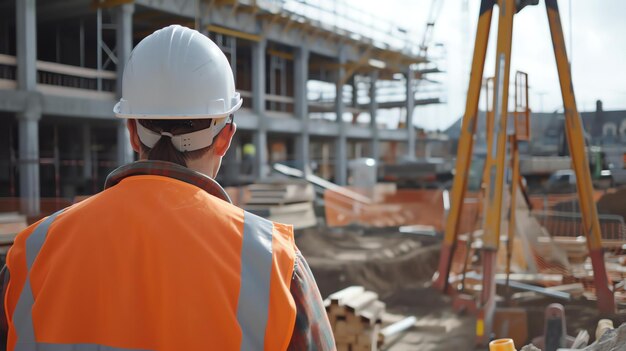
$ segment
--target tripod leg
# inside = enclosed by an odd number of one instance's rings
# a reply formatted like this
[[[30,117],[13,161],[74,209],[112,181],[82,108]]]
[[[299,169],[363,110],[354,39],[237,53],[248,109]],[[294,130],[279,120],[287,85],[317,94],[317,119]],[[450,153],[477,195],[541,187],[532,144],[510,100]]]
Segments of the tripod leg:
[[[465,112],[462,123],[462,129],[458,144],[458,150],[452,192],[451,207],[447,219],[445,229],[445,235],[439,261],[438,274],[433,286],[445,292],[448,288],[448,281],[451,264],[457,239],[460,220],[469,174],[469,169],[473,148],[474,136],[476,129],[478,106],[490,29],[494,0],[482,0],[481,5],[474,51]]]
[[[605,267],[599,222],[596,205],[593,198],[593,188],[585,146],[582,122],[576,104],[571,74],[558,7],[556,0],[546,0],[546,6],[561,89],[565,114],[566,133],[573,166],[576,176],[576,184],[585,233],[594,273],[594,280],[599,310],[603,313],[615,313],[615,303],[613,293],[609,287],[609,280]]]
[[[504,180],[506,166],[507,140],[508,102],[513,20],[516,9],[514,0],[498,0],[500,13],[496,54],[496,66],[494,108],[495,117],[494,124],[494,140],[496,144],[491,149],[491,153],[487,155],[489,186],[487,190],[485,224],[483,232],[483,246],[482,250],[483,272],[483,288],[481,296],[481,307],[484,319],[484,335],[476,335],[481,344],[486,344],[490,336],[492,329],[493,318],[495,310],[495,287],[496,257],[498,248],[502,215],[502,211]]]

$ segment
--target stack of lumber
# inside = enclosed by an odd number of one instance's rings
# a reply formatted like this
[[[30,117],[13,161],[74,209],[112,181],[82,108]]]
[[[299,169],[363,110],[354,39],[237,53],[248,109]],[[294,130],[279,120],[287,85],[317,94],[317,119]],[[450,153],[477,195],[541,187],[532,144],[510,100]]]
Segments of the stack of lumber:
[[[337,351],[365,351],[378,350],[384,341],[380,336],[381,317],[385,310],[385,304],[378,300],[378,295],[370,291],[366,291],[362,286],[352,286],[335,293],[329,296],[325,302],[328,315],[334,334],[337,347]]]
[[[0,242],[8,241],[12,242],[16,234],[20,232],[27,227],[27,218],[23,215],[16,212],[5,212],[0,214]]]
[[[243,206],[248,211],[270,220],[293,225],[295,229],[300,229],[314,226],[317,224],[313,206],[313,202],[315,199],[315,194],[313,186],[304,181],[294,180],[285,180],[281,179],[264,183],[257,183],[249,185],[246,190],[248,195]]]
[[[375,292],[367,291],[361,286],[351,286],[330,295],[325,301],[326,310],[332,327],[336,343],[337,351],[376,351],[385,345],[391,344],[406,331],[416,325],[417,319],[412,316],[401,319],[382,328],[382,317],[385,312],[385,303],[378,300],[378,296]]]
[[[278,180],[265,183],[256,183],[248,186],[248,190],[250,193],[250,199],[248,199],[247,204],[276,204],[280,205],[285,204],[313,201],[315,196],[313,187],[306,182],[294,180]]]
[[[13,243],[14,239],[16,235],[27,227],[27,217],[16,212],[4,212],[0,214],[0,264],[4,264],[4,259],[10,247]]]

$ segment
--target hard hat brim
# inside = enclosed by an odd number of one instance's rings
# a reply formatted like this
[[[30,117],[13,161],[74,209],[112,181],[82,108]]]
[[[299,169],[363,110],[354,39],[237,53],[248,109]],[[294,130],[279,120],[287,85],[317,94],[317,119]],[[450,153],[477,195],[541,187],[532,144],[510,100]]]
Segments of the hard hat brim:
[[[227,117],[235,112],[242,106],[243,101],[244,100],[240,98],[235,106],[233,106],[230,110],[216,114],[194,114],[190,115],[156,114],[143,114],[121,113],[121,101],[114,106],[113,111],[116,117],[122,119],[142,119],[165,120],[176,120],[199,119],[214,119]]]

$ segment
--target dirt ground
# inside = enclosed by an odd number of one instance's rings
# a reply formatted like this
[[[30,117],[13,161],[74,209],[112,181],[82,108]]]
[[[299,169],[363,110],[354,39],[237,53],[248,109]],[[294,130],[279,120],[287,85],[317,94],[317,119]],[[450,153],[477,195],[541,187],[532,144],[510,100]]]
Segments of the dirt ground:
[[[457,351],[474,350],[473,345],[475,319],[470,316],[460,316],[453,312],[448,298],[430,287],[430,281],[438,263],[439,243],[431,238],[418,237],[391,231],[378,230],[374,232],[367,232],[353,227],[337,231],[310,229],[296,234],[296,242],[312,269],[323,297],[350,285],[360,285],[379,294],[379,298],[387,304],[387,312],[383,317],[383,323],[391,323],[409,315],[417,317],[417,327],[392,341],[386,349],[393,351],[416,350],[430,351],[441,350],[453,350]]]
[[[411,314],[417,318],[417,327],[402,335],[387,346],[386,350],[397,351],[415,350],[426,351],[452,350],[457,351],[487,350],[474,347],[475,317],[467,315],[459,315],[452,310],[450,298],[431,288],[431,278],[437,268],[440,242],[434,238],[401,233],[391,230],[367,230],[349,227],[341,229],[309,229],[296,233],[296,242],[311,267],[323,297],[351,285],[360,285],[379,294],[379,299],[387,304],[387,312],[383,317],[384,324],[391,323]],[[580,329],[586,329],[593,338],[597,322],[600,318],[593,301],[579,300],[565,304],[568,334],[575,336]],[[563,301],[541,298],[523,303],[523,307],[527,312],[529,323],[528,333],[531,337],[543,334],[544,309],[550,303]],[[626,321],[626,314],[613,316],[616,327]],[[519,349],[524,345],[516,345]]]

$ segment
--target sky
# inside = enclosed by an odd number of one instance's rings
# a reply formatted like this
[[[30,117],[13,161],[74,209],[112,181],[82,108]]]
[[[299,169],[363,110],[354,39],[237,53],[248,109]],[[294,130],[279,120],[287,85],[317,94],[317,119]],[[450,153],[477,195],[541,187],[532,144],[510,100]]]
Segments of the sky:
[[[626,0],[558,0],[567,48],[571,61],[573,80],[579,111],[595,110],[595,101],[601,99],[605,110],[626,109],[626,22],[623,17],[626,12]],[[433,0],[443,2],[441,12],[434,27],[433,43],[441,43],[446,54],[439,64],[447,73],[431,77],[440,81],[446,103],[416,108],[413,118],[415,125],[431,130],[443,130],[456,121],[464,112],[468,81],[480,0],[468,0],[467,10],[463,11],[463,0]],[[517,69],[529,73],[530,105],[532,112],[551,112],[563,108],[544,2],[540,1],[539,5],[526,7],[515,16],[511,65],[511,83]],[[353,6],[393,21],[415,35],[416,41],[420,42],[432,0],[348,0]],[[498,17],[496,8],[494,14],[484,77],[492,76],[495,69],[494,59]]]

